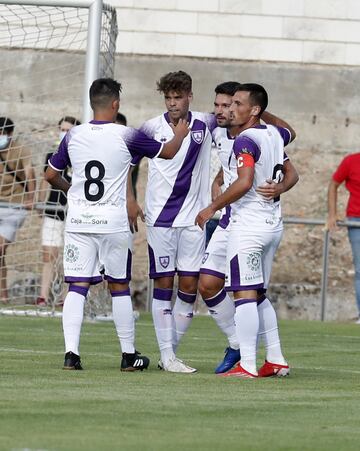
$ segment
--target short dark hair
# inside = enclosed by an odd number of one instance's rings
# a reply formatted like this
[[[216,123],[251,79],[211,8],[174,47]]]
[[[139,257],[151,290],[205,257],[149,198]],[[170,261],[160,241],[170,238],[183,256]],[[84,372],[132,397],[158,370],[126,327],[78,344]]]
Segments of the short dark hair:
[[[178,71],[176,72],[170,72],[163,76],[157,83],[157,90],[160,92],[165,94],[171,91],[180,92],[185,92],[190,93],[192,90],[192,80],[190,76],[183,71]]]
[[[91,86],[89,91],[90,101],[91,106],[93,110],[107,107],[111,101],[119,99],[122,88],[120,83],[110,78],[99,78],[93,82]]]
[[[79,125],[82,123],[74,117],[70,116],[64,116],[59,120],[58,125],[60,126],[62,122],[66,122],[70,123],[75,126],[75,125]]]
[[[242,91],[249,92],[249,99],[253,107],[254,106],[260,106],[261,110],[259,116],[261,115],[268,105],[268,95],[264,87],[258,84],[252,83],[248,83],[244,84],[241,84],[239,88],[235,92]]]
[[[7,135],[13,132],[15,127],[14,123],[10,118],[6,117],[0,117],[0,131],[5,132]]]
[[[236,91],[241,85],[239,82],[232,81],[228,81],[220,84],[216,86],[215,91],[216,94],[223,94],[231,96],[233,96]]]
[[[127,125],[127,119],[125,115],[121,113],[117,113],[116,119],[115,122],[125,126]]]

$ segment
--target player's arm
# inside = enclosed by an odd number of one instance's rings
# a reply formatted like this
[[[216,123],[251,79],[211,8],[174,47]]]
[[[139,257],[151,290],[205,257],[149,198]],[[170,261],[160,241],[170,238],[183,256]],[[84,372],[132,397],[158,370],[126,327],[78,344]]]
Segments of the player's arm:
[[[71,185],[70,184],[62,175],[61,170],[56,170],[52,167],[49,165],[45,173],[45,180],[49,183],[56,189],[63,191],[65,194],[68,191]]]
[[[46,178],[43,178],[40,183],[37,199],[38,202],[42,203],[46,201],[48,192],[49,184],[45,179]]]
[[[54,188],[62,191],[66,194],[71,185],[62,175],[62,171],[71,165],[68,153],[68,141],[70,137],[68,132],[65,138],[61,142],[57,151],[52,155],[48,161],[48,166],[45,172],[45,180],[51,184]]]
[[[144,214],[135,197],[132,182],[132,173],[134,169],[134,166],[131,166],[128,172],[127,183],[127,210],[130,229],[132,233],[137,232],[138,228],[137,218],[140,217],[141,221],[145,222]]]
[[[223,168],[220,168],[219,172],[218,172],[213,181],[211,188],[211,198],[213,202],[218,196],[220,196],[222,192],[221,187],[224,183],[223,172]]]
[[[238,177],[234,183],[233,183],[218,197],[206,208],[201,211],[196,217],[195,224],[198,224],[203,229],[207,221],[212,218],[217,211],[243,197],[252,187],[254,178],[254,167],[255,161],[251,154],[240,154],[237,159],[238,163],[237,172]]]
[[[267,179],[265,184],[257,188],[256,192],[264,197],[269,200],[279,197],[279,196],[292,188],[299,180],[299,176],[294,166],[289,159],[284,162],[283,171],[284,177],[282,181],[278,183],[270,179]]]
[[[190,131],[189,124],[186,120],[180,119],[176,126],[170,123],[172,129],[174,134],[172,140],[165,144],[162,149],[158,156],[159,157],[165,159],[172,159],[176,154],[180,148],[183,141]]]
[[[328,230],[333,231],[337,230],[337,224],[336,224],[338,219],[337,208],[337,191],[340,185],[341,184],[337,182],[333,179],[331,179],[328,189],[328,209],[327,228]]]
[[[267,111],[264,111],[261,116],[261,119],[266,123],[272,125],[276,127],[280,127],[288,129],[291,135],[291,137],[289,142],[292,142],[296,137],[296,133],[294,129],[287,122],[273,114]]]

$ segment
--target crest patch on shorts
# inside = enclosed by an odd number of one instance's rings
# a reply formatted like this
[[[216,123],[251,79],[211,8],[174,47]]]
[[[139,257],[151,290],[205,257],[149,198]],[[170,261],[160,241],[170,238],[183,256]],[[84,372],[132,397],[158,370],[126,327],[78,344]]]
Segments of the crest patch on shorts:
[[[169,266],[170,258],[169,256],[160,256],[159,259],[159,261],[162,267],[165,269]]]
[[[258,271],[260,267],[261,257],[259,253],[255,252],[254,253],[250,253],[247,257],[247,261],[246,261],[248,268],[252,271]]]
[[[76,246],[72,244],[68,244],[67,246],[66,244],[64,251],[65,257],[65,261],[69,263],[73,263],[77,261],[79,257],[79,248]]]

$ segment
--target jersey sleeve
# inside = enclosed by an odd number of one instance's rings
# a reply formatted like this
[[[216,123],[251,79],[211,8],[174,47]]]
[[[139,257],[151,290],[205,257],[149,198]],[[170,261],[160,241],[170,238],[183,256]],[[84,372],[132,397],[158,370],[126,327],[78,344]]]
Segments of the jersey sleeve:
[[[349,171],[349,157],[345,157],[340,164],[336,170],[332,177],[334,181],[340,184],[345,181],[348,177]]]
[[[124,138],[125,143],[132,157],[131,165],[135,165],[138,164],[142,157],[154,158],[160,154],[164,144],[159,142],[148,136],[142,131],[133,128],[129,128],[127,133]]]
[[[253,158],[256,163],[259,159],[261,154],[261,151],[257,144],[250,138],[245,136],[240,136],[235,139],[233,147],[233,151],[235,155],[236,159],[237,158],[242,154],[250,154]]]
[[[280,134],[284,142],[284,146],[286,146],[290,143],[291,139],[291,133],[287,128],[281,127],[276,127]]]
[[[68,145],[70,137],[70,133],[68,132],[62,140],[56,152],[52,155],[48,161],[49,165],[56,171],[60,171],[64,170],[67,166],[70,166],[70,161],[68,151]]]

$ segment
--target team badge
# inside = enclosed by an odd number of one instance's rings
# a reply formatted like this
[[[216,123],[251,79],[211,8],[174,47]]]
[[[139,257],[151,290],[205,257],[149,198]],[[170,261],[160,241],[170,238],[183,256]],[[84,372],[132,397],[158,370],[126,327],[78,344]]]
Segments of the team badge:
[[[196,130],[191,132],[192,139],[198,144],[200,144],[202,143],[204,138],[204,134],[203,130]]]
[[[66,262],[71,263],[73,263],[77,261],[79,257],[79,251],[78,247],[72,244],[68,244],[70,245],[66,245],[64,250],[65,258]]]
[[[202,260],[202,264],[204,264],[208,258],[209,255],[210,254],[206,252],[204,255],[204,256]]]
[[[260,268],[260,264],[261,258],[260,253],[254,252],[255,253],[251,253],[247,256],[247,260],[246,262],[249,269],[254,272],[259,270]]]
[[[168,267],[170,260],[169,256],[160,256],[159,259],[159,261],[162,267],[165,269]]]

